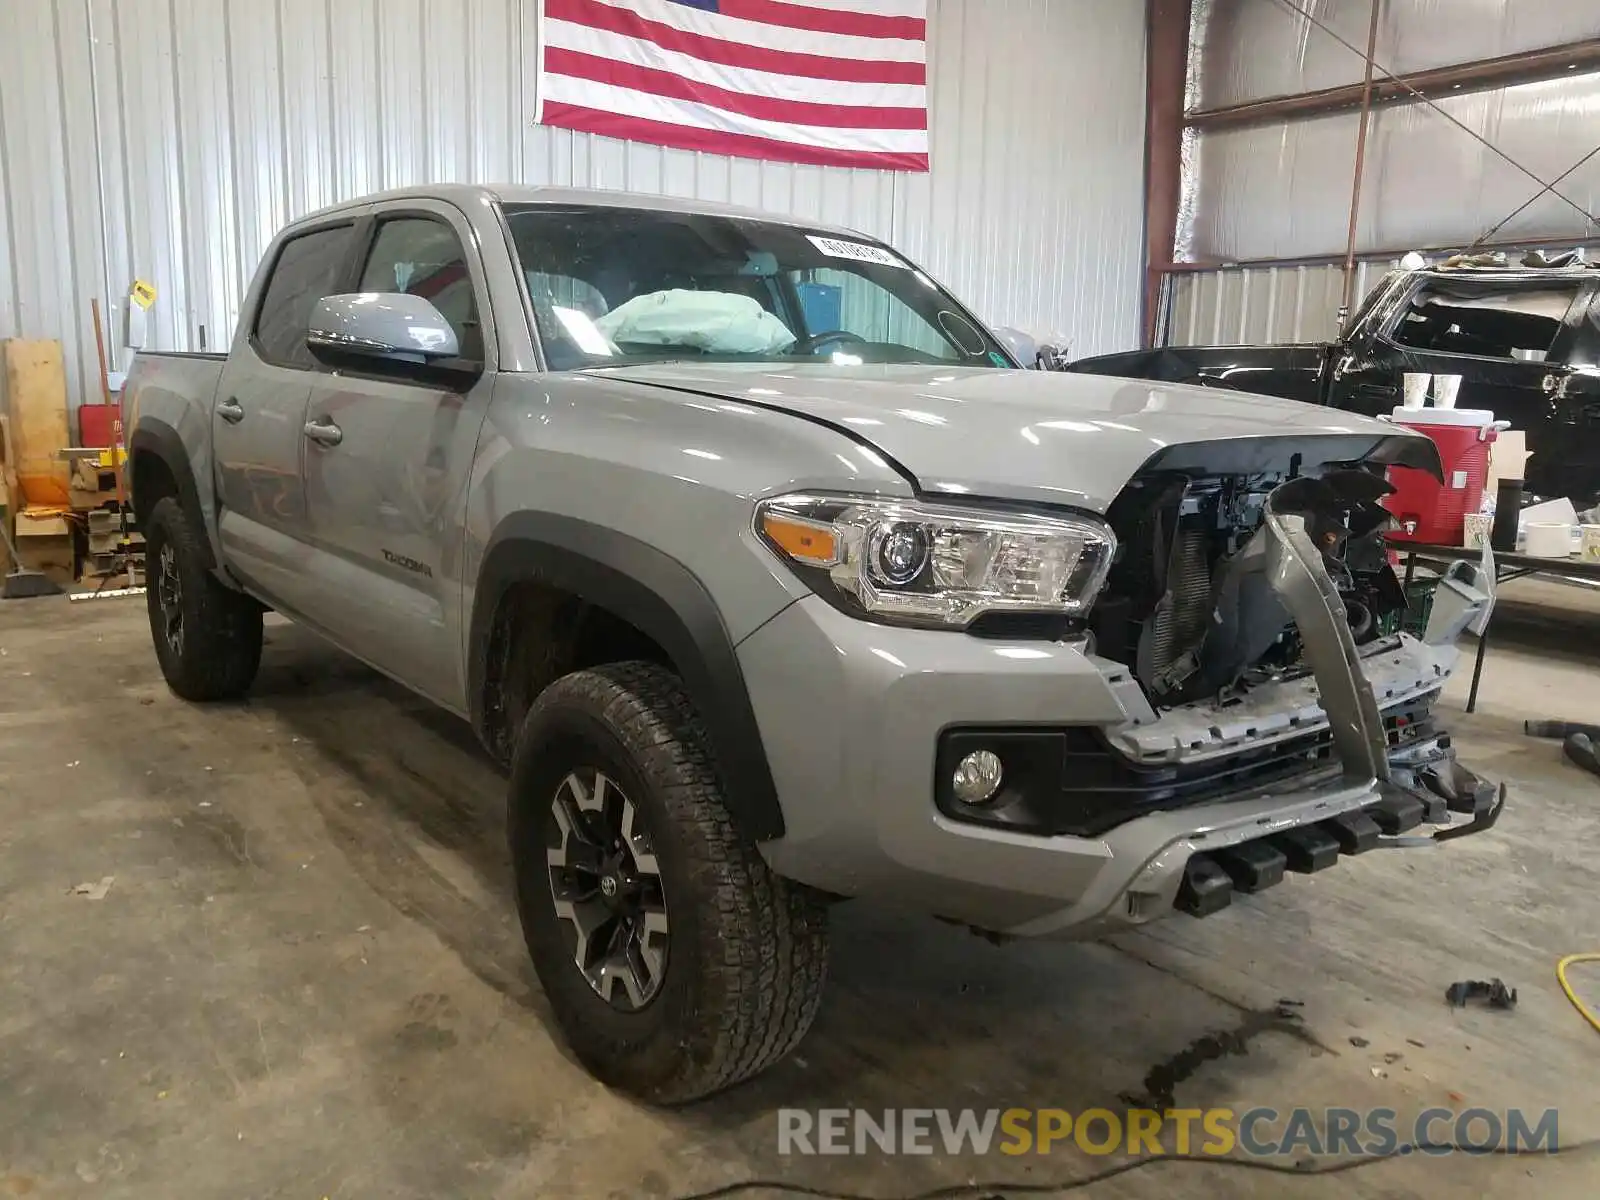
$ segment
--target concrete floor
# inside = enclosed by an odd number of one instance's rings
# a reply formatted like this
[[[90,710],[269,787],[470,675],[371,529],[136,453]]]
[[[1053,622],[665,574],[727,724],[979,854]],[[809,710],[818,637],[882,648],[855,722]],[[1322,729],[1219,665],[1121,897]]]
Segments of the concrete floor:
[[[1188,1106],[1558,1106],[1564,1143],[1600,1134],[1595,1038],[1557,990],[1552,963],[1563,952],[1600,949],[1600,782],[1561,763],[1556,747],[1521,736],[1523,716],[1600,714],[1600,602],[1520,583],[1511,594],[1579,607],[1567,612],[1506,600],[1498,617],[1480,714],[1453,722],[1470,761],[1513,782],[1513,801],[1498,829],[1440,851],[1374,854],[1270,891],[1203,922],[1181,916],[1110,944],[992,946],[955,928],[850,904],[837,908],[830,996],[800,1055],[755,1083],[683,1113],[646,1111],[593,1084],[556,1042],[509,904],[501,784],[464,728],[293,627],[272,623],[260,682],[247,704],[199,709],[172,698],[156,672],[140,600],[8,602],[0,615],[0,1197],[671,1197],[759,1176],[890,1197],[969,1180],[1064,1181],[1108,1165],[1066,1149],[1046,1159],[847,1158],[779,1160],[774,1111],[782,1106],[1113,1106],[1173,1079],[1173,1102]],[[1168,1162],[1089,1188],[1093,1196],[1496,1196],[1536,1182],[1549,1196],[1592,1196],[1600,1157],[1401,1159],[1320,1181]],[[1441,996],[1450,981],[1491,975],[1521,988],[1516,1012],[1449,1011]],[[1199,1064],[1190,1050],[1218,1037],[1235,1052]],[[1299,1001],[1297,1022],[1270,1016],[1281,998]],[[103,900],[70,893],[113,876]],[[1583,987],[1600,1000],[1600,972]]]

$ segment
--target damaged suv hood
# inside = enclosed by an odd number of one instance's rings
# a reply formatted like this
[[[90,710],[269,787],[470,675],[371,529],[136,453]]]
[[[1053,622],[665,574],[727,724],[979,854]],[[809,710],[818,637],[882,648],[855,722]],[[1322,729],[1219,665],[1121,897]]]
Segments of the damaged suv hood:
[[[1158,455],[1175,467],[1218,466],[1219,443],[1259,442],[1265,439],[1326,439],[1304,462],[1360,460],[1385,442],[1384,459],[1438,468],[1431,442],[1392,425],[1308,404],[1226,390],[1068,373],[980,368],[879,365],[696,363],[653,364],[596,371],[607,377],[789,413],[834,427],[891,459],[924,492],[1041,502],[1104,512],[1132,476]]]

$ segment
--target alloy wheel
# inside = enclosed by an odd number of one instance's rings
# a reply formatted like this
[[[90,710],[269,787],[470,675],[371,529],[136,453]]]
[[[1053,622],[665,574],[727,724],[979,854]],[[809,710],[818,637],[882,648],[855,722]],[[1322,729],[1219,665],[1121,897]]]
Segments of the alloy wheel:
[[[161,546],[158,562],[158,570],[156,583],[158,604],[162,617],[164,635],[172,651],[179,656],[183,653],[184,639],[184,623],[182,603],[182,583],[178,565],[176,548],[170,543]]]
[[[548,871],[556,918],[571,929],[573,961],[597,995],[622,1012],[636,1012],[654,1000],[664,980],[669,942],[669,926],[662,881],[652,841],[636,806],[613,779],[596,768],[583,768],[564,777],[551,802],[560,842],[547,850]]]

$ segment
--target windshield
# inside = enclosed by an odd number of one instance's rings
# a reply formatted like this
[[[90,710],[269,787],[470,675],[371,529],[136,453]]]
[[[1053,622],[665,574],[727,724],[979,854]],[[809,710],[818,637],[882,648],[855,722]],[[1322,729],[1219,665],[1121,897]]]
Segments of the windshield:
[[[681,359],[787,363],[829,361],[844,365],[880,363],[1011,367],[1004,351],[955,300],[905,259],[880,244],[767,221],[643,209],[509,205],[505,213],[527,284],[547,364],[556,371]]]

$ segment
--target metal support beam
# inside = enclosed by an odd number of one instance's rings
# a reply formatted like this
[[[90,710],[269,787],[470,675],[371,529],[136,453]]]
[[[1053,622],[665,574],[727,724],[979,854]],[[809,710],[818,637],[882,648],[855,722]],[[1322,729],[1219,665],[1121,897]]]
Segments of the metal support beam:
[[[1548,80],[1579,72],[1600,70],[1600,37],[1462,64],[1407,73],[1374,81],[1371,86],[1371,105],[1376,106],[1417,103],[1423,98],[1436,101],[1447,96]],[[1193,128],[1204,130],[1242,127],[1350,110],[1363,105],[1364,83],[1354,83],[1301,94],[1270,98],[1190,113],[1186,123]]]
[[[1144,233],[1147,261],[1146,280],[1141,307],[1141,336],[1144,347],[1154,346],[1162,280],[1172,261],[1181,191],[1181,161],[1191,4],[1191,0],[1147,0],[1147,94],[1145,176],[1146,194]]]
[[[1349,212],[1346,254],[1343,271],[1342,303],[1338,313],[1338,324],[1342,329],[1350,310],[1355,282],[1358,221],[1371,107],[1375,52],[1381,12],[1381,0],[1371,0],[1369,35],[1365,57],[1362,101],[1354,161],[1352,191]]]
[[[1215,272],[1220,270],[1287,268],[1342,265],[1346,253],[1340,252],[1272,258],[1223,260],[1217,259],[1176,263],[1167,268],[1164,274],[1174,275],[1193,272]],[[1571,249],[1578,246],[1593,246],[1597,243],[1570,234],[1562,237],[1521,238],[1476,242],[1471,248],[1472,252],[1528,250],[1539,248]],[[1400,248],[1387,248],[1360,250],[1357,256],[1358,262],[1393,262],[1413,251],[1427,257],[1439,257],[1462,252],[1463,247],[1458,243],[1450,245],[1417,245]]]

